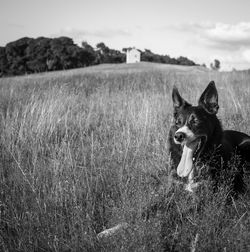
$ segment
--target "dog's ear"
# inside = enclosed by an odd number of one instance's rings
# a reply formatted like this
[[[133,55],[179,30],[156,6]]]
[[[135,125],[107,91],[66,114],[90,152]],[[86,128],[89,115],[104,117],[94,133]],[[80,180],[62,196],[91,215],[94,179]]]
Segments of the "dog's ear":
[[[179,93],[179,92],[176,86],[174,86],[172,91],[172,95],[173,105],[175,109],[178,108],[180,108],[186,106],[191,106],[190,104],[183,99]]]
[[[209,114],[215,114],[217,113],[219,108],[218,101],[218,94],[214,81],[211,81],[206,88],[202,94],[199,100],[198,104],[204,108]]]

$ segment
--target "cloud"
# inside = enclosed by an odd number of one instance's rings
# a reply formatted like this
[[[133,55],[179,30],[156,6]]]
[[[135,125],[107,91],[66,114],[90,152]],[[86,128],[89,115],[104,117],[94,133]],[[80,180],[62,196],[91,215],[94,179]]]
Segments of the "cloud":
[[[192,53],[195,62],[200,63],[205,62],[208,66],[215,59],[220,60],[223,70],[231,70],[232,68],[241,69],[245,69],[250,68],[250,22],[241,22],[233,24],[209,22],[189,22],[167,26],[169,27],[164,27],[165,30],[170,29],[171,33],[182,39],[185,43],[183,47],[185,50]]]
[[[63,28],[57,33],[51,34],[50,37],[55,37],[66,36],[72,38],[76,44],[81,45],[82,41],[86,41],[89,43],[93,46],[97,43],[102,42],[110,44],[110,41],[122,39],[123,41],[126,37],[130,37],[133,35],[128,30],[124,29],[111,29],[107,28],[99,29],[91,29],[93,30],[87,29],[79,29],[73,28],[69,26],[67,26]]]
[[[201,23],[192,23],[180,24],[175,26],[176,29],[182,32],[187,32],[191,33],[202,42],[207,46],[215,47],[216,48],[226,50],[237,50],[241,49],[250,45],[250,22],[242,22],[235,24],[216,23],[206,22]]]
[[[91,30],[77,29],[69,27],[65,27],[57,34],[54,35],[57,36],[67,36],[72,38],[76,41],[77,41],[84,38],[88,40],[90,38],[103,39],[121,37],[131,36],[131,33],[125,30],[121,29],[109,29]]]
[[[250,49],[248,49],[242,52],[243,57],[246,61],[250,63]]]
[[[7,26],[10,28],[14,28],[21,29],[25,28],[25,26],[21,24],[13,23],[7,23]]]
[[[104,30],[100,30],[92,32],[92,35],[98,37],[105,38],[109,38],[124,36],[130,36],[131,34],[127,31],[120,29],[108,29]]]
[[[204,21],[204,22],[197,23],[195,22],[179,23],[171,25],[166,26],[166,28],[168,28],[176,30],[183,32],[191,32],[195,33],[203,29],[209,29],[213,27],[214,27],[214,23]]]
[[[231,25],[227,24],[217,23],[214,27],[206,30],[204,34],[205,38],[206,38],[211,42],[218,46],[225,47],[232,49],[236,49],[236,50],[249,45],[250,43],[250,23],[239,23],[235,25]]]

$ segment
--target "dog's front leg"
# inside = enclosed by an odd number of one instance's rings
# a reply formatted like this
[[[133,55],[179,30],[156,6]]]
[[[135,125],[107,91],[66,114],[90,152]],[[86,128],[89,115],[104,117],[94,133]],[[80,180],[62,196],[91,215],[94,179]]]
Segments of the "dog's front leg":
[[[188,182],[185,187],[185,190],[193,193],[194,192],[194,188],[195,189],[199,186],[199,182],[196,182],[195,184],[194,179],[194,169],[192,169],[192,170],[189,174],[188,178]]]

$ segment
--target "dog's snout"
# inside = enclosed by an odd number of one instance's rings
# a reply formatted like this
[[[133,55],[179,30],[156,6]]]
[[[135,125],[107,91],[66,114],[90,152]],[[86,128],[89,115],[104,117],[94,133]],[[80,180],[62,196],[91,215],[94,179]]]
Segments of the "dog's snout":
[[[183,142],[186,137],[185,133],[181,132],[176,132],[174,136],[175,140],[180,143]]]

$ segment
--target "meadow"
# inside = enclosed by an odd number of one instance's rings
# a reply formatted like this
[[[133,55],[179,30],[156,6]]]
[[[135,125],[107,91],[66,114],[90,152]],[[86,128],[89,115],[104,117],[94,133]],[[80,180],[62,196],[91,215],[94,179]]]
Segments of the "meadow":
[[[223,127],[242,131],[250,134],[250,72],[221,72],[210,71],[200,67],[187,67],[145,63],[133,64],[103,65],[73,70],[0,79],[0,250],[5,252],[14,251],[225,251],[250,251],[250,186],[245,194],[227,203],[227,184],[214,194],[209,189],[209,185],[202,191],[198,200],[169,182],[170,159],[167,150],[167,138],[172,116],[171,90],[175,84],[185,99],[196,104],[200,95],[210,80],[214,80],[218,88],[220,109],[218,116],[223,123]],[[123,222],[130,223],[128,229],[106,241],[98,240],[96,235],[103,230]],[[141,216],[145,208],[157,200],[160,202],[160,211],[146,221]],[[249,184],[249,176],[244,179]]]

